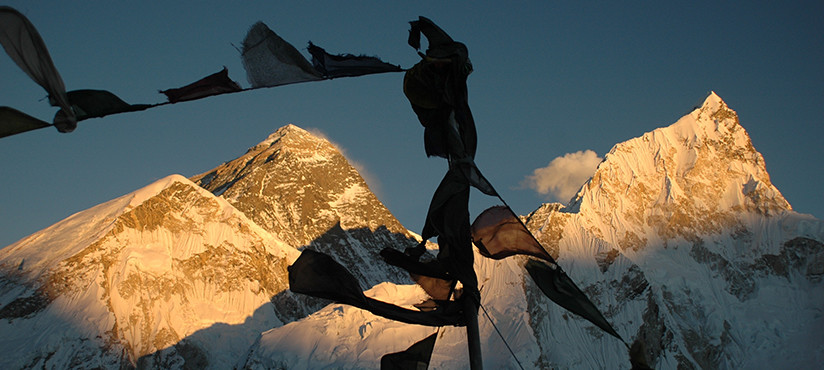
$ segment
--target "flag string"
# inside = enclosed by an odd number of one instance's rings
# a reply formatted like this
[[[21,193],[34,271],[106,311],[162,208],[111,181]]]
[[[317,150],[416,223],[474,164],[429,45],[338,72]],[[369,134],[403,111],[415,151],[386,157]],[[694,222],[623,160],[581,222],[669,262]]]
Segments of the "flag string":
[[[494,322],[484,306],[478,301],[479,308],[480,306],[486,317],[489,321],[497,333],[504,343],[506,347],[518,365],[520,369],[524,370],[523,366],[514,352]]]
[[[502,203],[504,207],[508,210],[527,232],[530,237],[546,252],[548,250],[544,246],[526,225],[524,221],[515,212],[504,199],[500,194],[488,180],[481,172],[479,168],[475,165],[477,171],[479,176],[486,182],[493,191],[495,195]],[[553,258],[552,264],[550,267],[554,270],[559,269],[563,271]]]

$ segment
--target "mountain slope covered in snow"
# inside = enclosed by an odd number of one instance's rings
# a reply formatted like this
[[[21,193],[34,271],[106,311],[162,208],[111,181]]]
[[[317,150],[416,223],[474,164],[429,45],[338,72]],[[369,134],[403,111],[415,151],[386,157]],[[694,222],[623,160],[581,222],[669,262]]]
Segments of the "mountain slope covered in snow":
[[[769,180],[762,156],[754,149],[735,113],[713,92],[703,105],[674,124],[615,145],[569,206],[546,204],[523,219],[544,245],[601,310],[625,340],[640,350],[650,365],[657,368],[756,368],[812,367],[824,361],[824,344],[817,333],[824,327],[824,223],[810,216],[796,213]],[[586,321],[553,304],[537,288],[523,269],[524,257],[491,262],[476,254],[476,269],[482,289],[482,303],[492,320],[481,314],[480,321],[485,367],[516,368],[516,358],[527,367],[554,368],[629,368],[627,348]],[[331,305],[305,319],[263,333],[245,363],[251,366],[315,366],[374,367],[384,353],[399,351],[434,331],[410,325],[400,325],[342,305]],[[433,354],[432,368],[456,368],[468,363],[463,328],[442,328]],[[373,294],[386,300],[401,302],[413,293],[375,287]],[[510,355],[492,326],[493,320],[516,354]],[[284,340],[298,337],[303,346],[281,346]],[[356,345],[367,341],[373,346]]]
[[[76,214],[0,251],[3,271],[0,317],[0,329],[3,333],[0,360],[4,368],[36,367],[80,367],[117,366],[164,357],[163,361],[196,361],[218,347],[207,341],[184,341],[189,335],[217,323],[229,325],[243,323],[251,313],[288,287],[286,268],[296,257],[296,251],[255,224],[229,204],[180,176],[173,175],[132,193]],[[273,311],[258,318],[266,328],[282,323]],[[213,361],[235,363],[231,356],[213,356]],[[229,345],[244,350],[241,341]]]
[[[85,210],[0,250],[0,367],[5,368],[258,368],[377,368],[382,355],[401,350],[435,332],[439,332],[430,368],[466,368],[467,354],[464,328],[432,328],[392,322],[359,309],[295,295],[288,291],[287,267],[305,247],[325,252],[350,269],[371,297],[409,307],[427,297],[403,272],[382,262],[377,253],[386,246],[402,250],[418,237],[404,228],[371,192],[362,178],[331,143],[291,124],[281,128],[238,158],[190,179],[173,175],[127,195]],[[671,125],[615,145],[569,205],[545,204],[522,218],[549,252],[607,317],[619,334],[656,368],[810,368],[824,362],[824,344],[819,333],[824,326],[824,224],[811,216],[795,213],[769,179],[762,156],[756,151],[735,113],[713,92],[700,107]],[[493,368],[565,368],[629,368],[626,346],[586,321],[548,301],[524,270],[525,256],[493,261],[475,254],[483,306],[479,318],[485,367]]]
[[[287,267],[305,247],[323,250],[349,265],[360,266],[357,270],[364,287],[390,280],[412,282],[398,270],[370,263],[384,246],[406,247],[417,242],[375,197],[358,173],[329,142],[294,126],[287,125],[237,159],[195,178],[198,184],[175,174],[134,192],[78,213],[0,251],[0,345],[0,368],[55,367],[232,368],[263,331],[303,317],[325,305],[323,301],[296,296],[289,292]]]
[[[361,176],[333,144],[294,125],[288,125],[279,129],[265,140],[249,149],[244,155],[193,178],[196,183],[225,199],[261,226],[296,248],[308,247],[330,254],[348,266],[359,266],[353,272],[367,287],[389,280],[396,280],[402,273],[397,269],[374,265],[373,261],[380,259],[378,252],[386,246],[395,246],[401,249],[415,243],[414,235],[401,225],[375,196]]]
[[[795,213],[770,181],[762,157],[755,149],[735,113],[713,92],[702,106],[673,124],[619,144],[610,151],[567,209],[533,214],[528,221],[551,248],[559,249],[559,262],[601,308],[622,336],[642,344],[649,363],[664,368],[698,368],[785,367],[790,364],[809,365],[821,362],[824,349],[813,328],[823,328],[824,223],[810,216]],[[548,363],[565,364],[580,362],[603,366],[611,362],[586,356],[597,351],[602,340],[571,343],[562,336],[549,340],[562,322],[559,311],[535,305],[535,316],[547,316],[551,318],[537,327]],[[774,353],[794,353],[788,358]]]

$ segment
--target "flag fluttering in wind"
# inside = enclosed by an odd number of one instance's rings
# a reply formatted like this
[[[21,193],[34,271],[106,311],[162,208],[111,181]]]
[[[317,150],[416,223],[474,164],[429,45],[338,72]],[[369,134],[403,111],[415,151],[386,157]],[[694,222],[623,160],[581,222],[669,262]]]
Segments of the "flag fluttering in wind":
[[[50,126],[50,124],[10,107],[0,106],[0,138],[13,135],[32,130]]]
[[[307,249],[303,251],[294,264],[288,267],[290,290],[295,293],[303,294],[326,299],[367,310],[379,316],[406,323],[430,326],[463,326],[462,317],[456,308],[457,304],[443,306],[435,310],[426,312],[411,310],[365,296],[356,278],[345,268],[328,255]]]
[[[98,118],[113,114],[145,110],[153,106],[146,104],[128,104],[111,92],[103,90],[95,90],[86,89],[82,90],[74,90],[67,93],[70,102],[79,122],[80,121],[91,118]]]
[[[243,41],[241,55],[242,61],[247,73],[247,78],[252,87],[272,87],[286,84],[322,80],[322,76],[296,48],[284,40],[262,22],[258,22],[251,27]]]
[[[462,43],[455,41],[447,34],[430,20],[420,16],[418,20],[410,22],[411,28],[408,41],[409,45],[416,49],[421,49],[420,37],[422,33],[430,43],[421,60],[406,73],[404,79],[404,92],[419,120],[425,129],[424,137],[426,154],[432,156],[461,158],[466,157],[474,158],[477,145],[477,137],[474,121],[468,106],[466,80],[472,70],[466,46]],[[454,126],[458,135],[453,135],[450,126]]]
[[[474,256],[472,250],[468,208],[470,191],[468,184],[460,172],[451,168],[445,175],[434,194],[428,210],[422,236],[424,240],[437,236],[439,247],[438,260],[445,269],[466,287],[473,289],[477,289],[478,284],[473,265]]]
[[[381,370],[396,370],[419,369],[425,369],[428,367],[437,337],[437,332],[427,337],[422,340],[415,343],[406,350],[385,355],[381,359]]]
[[[53,62],[45,44],[35,27],[29,20],[15,9],[5,6],[0,6],[0,43],[11,58],[28,76],[47,91],[52,105],[60,107],[64,113],[60,121],[55,121],[55,125],[60,132],[72,132],[76,126],[76,118],[70,106],[64,83]],[[36,123],[31,129],[39,128]],[[18,125],[25,122],[17,121]]]
[[[51,124],[9,107],[0,107],[0,138],[53,125],[61,132],[70,132],[75,129],[78,121],[115,114],[138,111],[165,105],[195,100],[217,95],[290,84],[380,73],[404,71],[401,67],[384,62],[376,57],[358,56],[351,54],[334,55],[309,42],[309,51],[312,56],[311,63],[294,47],[261,22],[255,23],[248,32],[242,43],[241,57],[251,88],[243,88],[229,77],[227,68],[182,87],[160,90],[167,98],[166,102],[151,104],[128,104],[110,92],[103,90],[78,90],[67,92],[61,77],[54,65],[44,42],[31,22],[16,10],[6,6],[0,6],[0,41],[9,56],[26,74],[47,91],[52,105],[60,107]]]
[[[222,70],[183,87],[164,90],[161,91],[168,99],[170,103],[200,99],[205,97],[228,93],[240,92],[242,89],[237,83],[229,78],[228,74],[228,70],[225,66]]]
[[[400,72],[404,70],[396,65],[389,64],[375,57],[367,56],[358,56],[350,54],[334,55],[328,53],[322,48],[310,42],[308,50],[311,55],[314,68],[322,74],[324,78],[353,77],[370,74],[390,72]]]
[[[451,297],[456,281],[454,277],[444,269],[442,265],[437,261],[422,262],[418,260],[418,256],[412,256],[389,247],[386,247],[379,253],[386,263],[403,269],[407,271],[412,279],[435,301],[446,301]]]
[[[565,272],[556,266],[551,266],[535,260],[531,260],[526,263],[525,267],[536,284],[545,295],[557,304],[591,322],[609,334],[623,341],[621,337],[612,327],[597,308],[586,296],[568,276]]]
[[[554,260],[526,228],[508,206],[494,206],[484,211],[478,215],[472,225],[473,242],[483,256],[494,259],[502,259],[512,255],[520,254],[533,256],[555,264]]]

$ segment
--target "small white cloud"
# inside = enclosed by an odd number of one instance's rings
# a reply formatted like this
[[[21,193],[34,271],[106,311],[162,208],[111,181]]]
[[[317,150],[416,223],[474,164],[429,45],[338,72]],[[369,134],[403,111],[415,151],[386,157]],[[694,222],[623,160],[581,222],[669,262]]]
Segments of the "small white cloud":
[[[603,159],[590,149],[573,153],[568,153],[563,156],[553,159],[546,167],[535,169],[532,174],[526,177],[522,183],[526,187],[530,188],[552,200],[565,202],[572,198],[585,181],[593,175],[598,165]]]

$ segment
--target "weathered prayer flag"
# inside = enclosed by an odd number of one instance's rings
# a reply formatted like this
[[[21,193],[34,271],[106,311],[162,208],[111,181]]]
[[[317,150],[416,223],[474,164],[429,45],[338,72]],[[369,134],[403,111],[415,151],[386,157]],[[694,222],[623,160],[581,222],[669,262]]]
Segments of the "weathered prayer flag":
[[[406,350],[400,352],[392,353],[385,355],[381,358],[381,370],[423,370],[427,369],[429,364],[436,340],[437,336],[437,332],[415,343]]]
[[[478,215],[472,225],[473,242],[483,256],[494,259],[502,259],[515,254],[531,255],[555,264],[554,260],[544,249],[519,219],[515,215],[509,207],[503,206],[494,206],[484,211]]]
[[[53,106],[59,106],[64,112],[54,124],[60,132],[72,132],[76,127],[76,119],[69,102],[63,81],[53,63],[45,43],[32,23],[24,16],[15,9],[5,6],[0,6],[0,43],[14,62],[31,78],[48,92],[50,101]]]
[[[542,292],[555,303],[591,322],[609,334],[623,341],[619,334],[615,331],[609,323],[597,308],[575,284],[566,273],[556,266],[550,266],[536,260],[529,260],[525,266],[530,275]]]
[[[280,37],[262,22],[256,22],[249,31],[242,44],[242,60],[247,73],[247,78],[253,87],[271,87],[286,84],[319,80],[323,79],[322,74],[314,68],[298,50]]]
[[[50,126],[50,124],[24,113],[10,107],[0,106],[0,138],[17,134],[28,131]]]
[[[435,310],[426,312],[412,310],[370,298],[365,296],[357,280],[347,269],[325,254],[307,249],[302,252],[300,257],[288,268],[290,289],[292,292],[332,300],[336,302],[346,304],[370,311],[374,314],[390,319],[407,323],[430,326],[463,326],[462,315],[460,309],[462,302],[457,302],[439,307]]]
[[[312,57],[312,62],[316,70],[320,71],[325,78],[351,77],[377,73],[394,72],[399,72],[403,71],[400,66],[394,65],[384,62],[377,57],[363,56],[358,56],[350,54],[333,55],[328,53],[322,48],[315,45],[310,42],[308,50]]]
[[[183,87],[164,90],[160,92],[165,94],[171,103],[175,103],[183,101],[194,100],[206,97],[227,93],[239,92],[243,89],[234,81],[229,78],[228,74],[228,70],[225,66],[222,70]]]
[[[128,104],[118,97],[109,91],[101,90],[81,89],[83,90],[74,90],[67,93],[69,100],[77,116],[77,120],[79,121],[91,118],[97,118],[113,114],[145,110],[153,106],[146,104]]]

